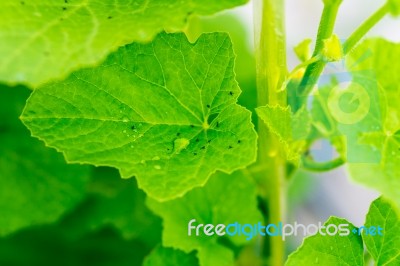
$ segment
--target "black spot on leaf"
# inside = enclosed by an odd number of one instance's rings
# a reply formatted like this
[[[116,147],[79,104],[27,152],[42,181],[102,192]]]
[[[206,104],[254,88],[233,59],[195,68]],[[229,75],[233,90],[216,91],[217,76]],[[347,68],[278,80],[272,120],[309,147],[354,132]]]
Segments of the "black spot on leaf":
[[[241,140],[238,140],[237,143],[240,144],[241,142]]]
[[[65,7],[63,7],[62,10],[65,11],[68,9]]]
[[[181,133],[178,132],[176,135],[176,136],[180,136]]]
[[[108,16],[108,19],[112,19],[112,16]]]
[[[228,149],[232,149],[234,147],[230,146],[229,145]]]
[[[206,105],[208,109],[209,108],[212,107],[208,104]]]
[[[211,114],[208,118],[208,121],[207,121],[209,125],[213,122],[218,115],[216,112],[215,114]]]
[[[231,91],[229,92],[230,96],[233,96],[235,94]]]

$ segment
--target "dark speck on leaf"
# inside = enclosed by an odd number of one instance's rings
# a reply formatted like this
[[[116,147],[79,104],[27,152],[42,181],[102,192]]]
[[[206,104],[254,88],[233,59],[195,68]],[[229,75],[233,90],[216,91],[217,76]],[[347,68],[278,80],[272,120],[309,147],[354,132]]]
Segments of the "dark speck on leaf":
[[[68,0],[64,0],[65,3],[68,3]]]
[[[112,19],[112,16],[108,16],[108,19]]]
[[[217,122],[216,125],[216,127],[219,127],[219,122]]]
[[[212,142],[211,141],[211,140],[212,139],[208,140],[208,143]]]
[[[176,136],[180,136],[180,135],[179,131],[176,135]]]
[[[21,1],[20,3],[21,5],[25,5],[25,2]]]
[[[196,156],[198,154],[196,153],[192,153]]]
[[[65,7],[62,8],[64,12],[66,10],[68,9]]]
[[[196,142],[199,142],[199,139],[197,137]]]
[[[232,97],[234,94],[231,90],[229,93]]]
[[[205,148],[205,146],[202,146],[201,149],[204,150]]]
[[[241,140],[238,140],[237,143],[240,144],[241,142]]]
[[[207,104],[207,108],[210,108],[210,106],[211,105]]]
[[[232,149],[234,147],[230,146],[229,145],[228,149]]]
[[[191,128],[194,128],[194,125],[190,125]]]
[[[135,130],[136,129],[135,125],[132,125],[131,128],[131,130]]]

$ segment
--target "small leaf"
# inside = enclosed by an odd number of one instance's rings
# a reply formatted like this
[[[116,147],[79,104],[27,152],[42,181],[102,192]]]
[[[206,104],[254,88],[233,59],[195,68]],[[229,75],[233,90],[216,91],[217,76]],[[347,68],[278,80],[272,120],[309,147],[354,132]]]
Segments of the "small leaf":
[[[162,203],[149,199],[148,206],[157,214],[162,217],[164,226],[163,233],[163,246],[177,248],[187,252],[198,251],[197,255],[201,266],[220,265],[233,265],[233,254],[231,250],[217,243],[218,235],[207,236],[203,235],[196,236],[194,230],[191,236],[188,235],[188,224],[192,219],[196,219],[194,225],[203,224],[211,224],[215,225],[222,224],[226,225],[237,222],[241,224],[255,224],[261,221],[262,217],[257,209],[256,190],[255,184],[244,176],[240,172],[236,172],[231,175],[221,174],[214,175],[203,188],[197,188],[187,193],[184,197]],[[247,243],[246,236],[241,236],[229,237],[229,240],[238,245]]]
[[[134,0],[130,1],[120,0],[78,0],[62,1],[37,0],[33,1],[0,1],[0,16],[2,20],[0,24],[0,82],[11,84],[20,83],[34,87],[54,79],[63,78],[73,71],[83,67],[90,66],[100,63],[109,53],[114,51],[119,47],[136,41],[141,42],[150,42],[156,34],[163,30],[174,31],[182,30],[185,26],[188,18],[191,14],[204,15],[209,15],[219,11],[246,3],[246,0],[188,0],[176,1],[154,0]]]
[[[386,265],[400,265],[400,217],[397,209],[393,207],[390,203],[381,197],[374,201],[371,205],[366,218],[365,226],[370,230],[368,235],[364,229],[362,236],[367,249],[374,259],[377,266]],[[382,235],[378,235],[378,226],[382,228]],[[371,235],[371,227],[375,227],[377,229],[373,231],[375,235]]]
[[[322,54],[326,60],[330,62],[334,61],[338,61],[342,59],[343,58],[343,54],[341,42],[336,34],[333,34],[330,38],[323,40],[324,45],[323,47]]]
[[[312,40],[310,39],[305,39],[295,47],[294,46],[294,50],[298,58],[303,62],[304,62],[311,58],[311,53],[310,46],[312,42]]]
[[[246,166],[255,161],[256,153],[256,134],[250,118],[250,112],[236,103],[240,90],[234,78],[234,55],[229,37],[224,33],[203,34],[194,45],[189,43],[183,34],[161,34],[152,43],[144,45],[134,44],[122,48],[112,55],[100,67],[78,71],[64,81],[47,85],[33,92],[27,103],[22,119],[33,135],[45,141],[47,145],[56,148],[64,153],[69,162],[109,166],[119,169],[124,178],[136,176],[139,186],[152,197],[162,201],[181,196],[194,187],[204,185],[211,174],[218,170],[230,172]]]
[[[280,106],[272,106],[268,105],[256,109],[258,115],[273,133],[277,135],[284,147],[287,159],[297,165],[304,147],[307,138],[311,129],[311,121],[308,112],[305,108],[300,109],[297,113],[293,115],[289,106],[285,108]]]
[[[289,256],[285,266],[298,266],[321,265],[338,265],[359,266],[364,265],[363,258],[363,245],[361,237],[357,234],[353,234],[352,231],[355,227],[344,219],[332,217],[323,225],[327,226],[331,224],[338,226],[341,224],[345,224],[349,225],[348,228],[350,234],[347,236],[341,236],[338,234],[331,236],[318,234],[305,238],[302,245],[293,253]]]

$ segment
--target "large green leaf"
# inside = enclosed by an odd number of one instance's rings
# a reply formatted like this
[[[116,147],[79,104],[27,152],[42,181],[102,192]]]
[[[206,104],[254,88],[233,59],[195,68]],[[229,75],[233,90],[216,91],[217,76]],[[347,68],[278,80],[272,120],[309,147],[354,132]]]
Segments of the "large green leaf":
[[[374,259],[377,266],[384,265],[400,265],[400,217],[397,211],[399,211],[387,201],[382,198],[379,198],[371,204],[366,220],[365,226],[370,229],[369,234],[363,233],[363,240],[367,249]],[[378,226],[382,228],[381,233],[384,235],[378,235],[378,230],[371,231],[372,226],[373,227],[377,228]]]
[[[361,79],[376,79],[378,86],[365,87],[370,91],[379,91],[380,98],[370,100],[380,103],[380,114],[371,117],[369,121],[370,127],[368,130],[358,130],[355,128],[354,133],[358,138],[358,142],[364,145],[369,145],[370,153],[378,153],[382,156],[375,162],[367,164],[362,162],[349,164],[349,171],[354,180],[378,190],[386,196],[395,201],[400,207],[400,164],[398,163],[400,159],[400,106],[400,95],[399,91],[400,77],[398,74],[400,71],[400,65],[399,61],[390,59],[400,57],[400,44],[392,43],[382,39],[373,39],[366,41],[353,51],[347,65],[350,66],[354,77]],[[374,75],[368,76],[362,74],[368,70],[372,71]],[[358,149],[353,152],[361,156],[362,151]],[[371,108],[369,113],[377,113],[376,109]]]
[[[350,233],[348,236],[344,236],[336,235],[332,236],[326,235],[324,236],[319,234],[312,236],[306,238],[301,246],[293,253],[289,257],[285,265],[288,266],[307,266],[311,265],[342,266],[360,266],[364,265],[363,258],[363,245],[361,237],[357,234],[353,234],[352,231],[355,227],[344,219],[332,217],[323,225],[325,226],[332,224],[337,226],[340,224],[349,224],[348,228]]]
[[[257,209],[256,190],[255,184],[240,172],[236,172],[232,175],[222,174],[217,174],[211,178],[205,187],[192,190],[183,197],[174,200],[161,203],[150,199],[148,202],[149,208],[162,217],[163,221],[163,246],[177,248],[187,252],[198,251],[197,255],[201,266],[227,266],[233,265],[233,254],[231,250],[219,244],[218,241],[221,237],[216,235],[210,236],[200,235],[195,237],[195,230],[191,236],[188,235],[188,223],[193,219],[197,219],[192,225],[205,224],[224,224],[226,225],[237,222],[240,224],[255,224],[261,221],[262,217]],[[245,235],[229,237],[229,240],[236,244],[243,244],[247,242]]]
[[[159,32],[163,30],[168,30],[172,31],[181,30],[185,27],[187,18],[192,14],[207,15],[245,3],[247,0],[183,0],[179,1],[169,0],[132,0],[128,1],[120,0],[51,0],[21,1],[0,1],[0,57],[0,82],[5,82],[10,84],[21,83],[32,86],[36,86],[52,79],[63,77],[72,71],[84,66],[96,64],[105,58],[110,52],[115,51],[118,47],[135,41],[148,42]]]
[[[62,151],[70,162],[86,163],[116,167],[125,178],[135,175],[139,184],[150,196],[163,201],[180,196],[194,187],[204,185],[211,174],[217,170],[228,172],[244,167],[255,161],[256,153],[256,134],[250,120],[250,112],[235,103],[240,92],[233,73],[234,55],[229,37],[221,32],[201,36],[195,44],[190,44],[183,34],[161,34],[150,44],[145,45],[133,44],[120,49],[109,57],[101,66],[76,72],[65,81],[48,85],[33,92],[22,115],[22,120],[34,135],[45,141],[48,145]]]
[[[399,150],[400,146],[400,110],[399,106],[400,100],[399,88],[400,78],[398,74],[400,70],[400,64],[391,58],[400,57],[400,45],[381,39],[371,39],[363,42],[347,56],[346,61],[347,73],[336,74],[335,81],[331,86],[327,86],[320,90],[314,101],[312,113],[314,126],[318,129],[320,135],[331,139],[335,138],[334,144],[343,157],[347,159],[349,172],[353,180],[377,190],[396,202],[400,205],[400,166],[398,162],[400,158]]]
[[[30,137],[29,133],[18,119],[20,113],[29,94],[27,89],[21,88],[17,90],[5,87],[0,87],[0,204],[0,235],[6,235],[25,227],[41,224],[54,222],[63,214],[77,204],[84,196],[86,183],[89,177],[88,167],[67,165],[61,155],[54,151],[43,146],[41,142]]]

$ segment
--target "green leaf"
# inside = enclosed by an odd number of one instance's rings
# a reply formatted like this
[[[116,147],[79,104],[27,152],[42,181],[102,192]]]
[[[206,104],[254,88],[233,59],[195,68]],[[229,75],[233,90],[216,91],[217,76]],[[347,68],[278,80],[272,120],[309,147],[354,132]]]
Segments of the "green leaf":
[[[161,222],[145,205],[145,194],[137,188],[137,186],[133,179],[124,180],[120,178],[119,174],[115,169],[100,167],[93,170],[91,182],[88,185],[88,192],[84,201],[70,214],[66,216],[63,220],[64,231],[69,230],[69,236],[73,236],[78,237],[88,232],[98,230],[107,226],[111,226],[119,231],[122,236],[126,239],[139,239],[144,242],[154,245],[160,241],[161,231]]]
[[[372,226],[384,228],[382,230],[383,236],[367,234],[364,230],[362,236],[367,249],[374,259],[377,266],[384,265],[400,265],[400,217],[398,213],[398,210],[387,201],[381,197],[374,201],[371,205],[368,214],[367,214],[365,226],[370,229]]]
[[[273,133],[277,135],[284,147],[287,159],[298,165],[299,159],[305,145],[305,142],[311,129],[311,121],[308,112],[305,108],[300,109],[296,114],[292,114],[290,107],[274,106],[267,105],[263,107],[258,107],[256,110],[258,115]]]
[[[0,81],[10,84],[21,83],[34,87],[50,80],[62,78],[74,70],[99,63],[111,52],[122,46],[135,41],[142,42],[151,41],[155,35],[163,30],[174,31],[182,30],[186,26],[186,21],[191,14],[209,15],[222,10],[244,4],[248,0],[195,0],[191,1],[139,0],[126,1],[120,0],[105,0],[100,2],[93,0],[61,0],[57,1],[45,0],[35,1],[2,1],[0,5],[0,59]]]
[[[54,151],[43,146],[41,142],[30,137],[29,133],[17,119],[29,94],[27,90],[23,88],[16,90],[12,88],[0,87],[0,208],[1,212],[0,219],[0,235],[6,235],[25,227],[54,222],[67,211],[74,207],[84,197],[85,187],[89,177],[88,167],[72,165],[67,165],[61,155]]]
[[[235,80],[233,71],[234,55],[229,37],[221,32],[201,36],[195,44],[190,44],[183,34],[161,34],[152,43],[144,45],[133,44],[120,49],[109,57],[101,66],[76,72],[65,81],[48,85],[34,91],[28,101],[22,117],[24,124],[31,130],[32,134],[64,153],[69,162],[84,163],[116,167],[124,178],[136,176],[140,187],[152,197],[162,201],[181,196],[191,189],[205,184],[209,176],[217,170],[228,172],[244,167],[255,161],[256,153],[256,134],[250,119],[250,112],[236,103],[240,90]]]
[[[201,266],[226,265],[233,265],[233,255],[232,251],[218,243],[219,236],[214,235],[209,237],[204,235],[195,236],[194,231],[192,235],[188,237],[188,224],[192,219],[196,219],[194,225],[203,224],[224,224],[226,225],[237,222],[241,224],[257,224],[262,218],[256,207],[257,205],[255,184],[240,172],[236,172],[231,175],[221,174],[217,174],[211,178],[204,188],[198,188],[194,189],[181,198],[162,203],[149,199],[148,206],[163,219],[163,246],[177,248],[187,252],[198,251],[198,255],[199,261]],[[246,236],[241,236],[229,237],[229,240],[238,245],[247,243]]]
[[[329,224],[333,224],[337,226],[341,224],[349,224],[350,235],[346,236],[335,235],[333,236],[326,235],[324,236],[319,234],[308,237],[304,240],[302,245],[293,253],[289,256],[285,266],[293,266],[326,265],[336,265],[359,266],[364,265],[363,258],[363,244],[360,236],[351,232],[355,227],[344,219],[334,217],[330,217],[324,225],[324,226],[328,226]]]
[[[369,93],[374,91],[379,92],[379,99],[371,98],[371,103],[376,102],[380,105],[378,111],[371,105],[369,113],[378,113],[370,118],[368,122],[370,127],[362,130],[355,128],[354,135],[357,135],[357,141],[365,146],[367,145],[371,152],[380,155],[377,160],[367,164],[361,162],[349,164],[349,171],[354,180],[376,189],[390,199],[394,201],[400,206],[400,164],[399,166],[400,155],[399,151],[400,145],[400,110],[399,106],[400,102],[400,97],[398,91],[400,63],[391,59],[400,56],[400,44],[392,43],[382,39],[373,39],[366,41],[353,51],[350,59],[348,63],[354,73],[356,78],[375,79],[379,87],[368,87]],[[362,76],[365,70],[371,70],[376,75]],[[364,151],[358,149],[354,151],[356,156]]]
[[[297,56],[301,62],[304,62],[311,58],[311,51],[310,46],[312,42],[312,39],[305,39],[296,46],[294,47],[294,51]]]
[[[170,248],[166,248],[158,246],[151,253],[144,261],[143,266],[177,266],[175,265],[184,266],[194,266],[198,265],[198,261],[195,255],[191,253],[192,254],[187,254],[179,250]]]
[[[343,57],[343,51],[341,43],[337,35],[333,34],[332,36],[327,39],[323,40],[323,45],[322,54],[325,60],[330,61],[338,61],[342,59]]]

